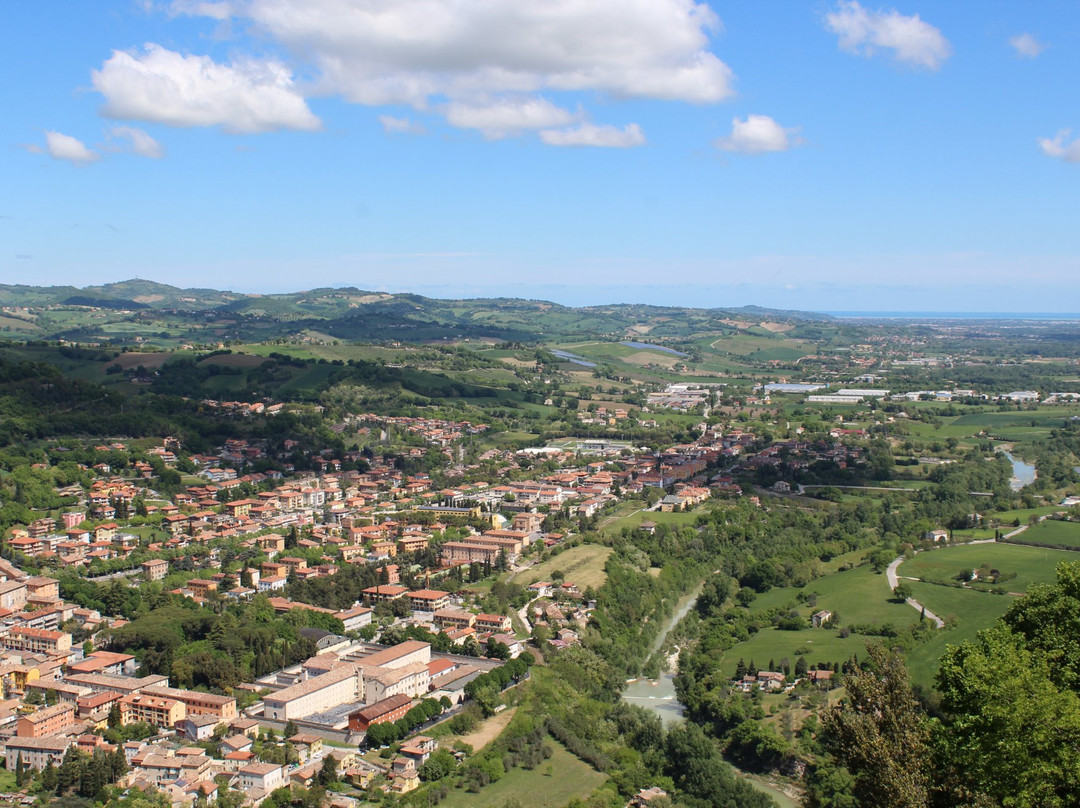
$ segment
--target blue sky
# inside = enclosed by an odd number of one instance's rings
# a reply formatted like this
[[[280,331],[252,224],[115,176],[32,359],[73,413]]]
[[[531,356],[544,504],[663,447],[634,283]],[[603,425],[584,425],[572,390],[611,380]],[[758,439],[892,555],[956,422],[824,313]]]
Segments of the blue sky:
[[[570,303],[637,302],[708,306],[749,304],[815,310],[1080,312],[1080,227],[1076,222],[1080,180],[1080,6],[1073,2],[712,2],[670,0],[98,0],[92,3],[9,0],[1,33],[0,282],[88,285],[138,276],[172,284],[268,292],[343,285],[446,297],[509,295]]]

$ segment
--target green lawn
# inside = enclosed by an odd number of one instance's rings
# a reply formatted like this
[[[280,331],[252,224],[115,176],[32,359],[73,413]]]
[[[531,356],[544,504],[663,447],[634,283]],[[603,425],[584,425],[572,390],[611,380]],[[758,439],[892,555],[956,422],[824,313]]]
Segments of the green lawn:
[[[818,594],[816,606],[802,605],[797,611],[805,617],[822,608],[838,613],[842,624],[869,623],[877,624],[890,623],[900,629],[920,619],[918,613],[908,606],[891,601],[886,577],[866,566],[836,573],[814,580],[804,590]],[[842,662],[852,655],[864,653],[867,637],[853,633],[845,639],[835,629],[808,629],[800,631],[783,631],[770,627],[759,632],[725,653],[721,668],[729,675],[733,675],[739,659],[753,660],[759,669],[765,667],[771,659],[777,661],[786,657],[794,666],[796,649],[806,648],[808,663],[827,662]],[[781,605],[795,598],[799,589],[770,590],[750,605],[754,612],[767,605]]]
[[[1080,523],[1054,520],[1045,520],[1019,534],[1010,540],[1023,543],[1048,544],[1065,548],[1080,549]]]
[[[897,572],[901,576],[947,580],[955,579],[961,570],[978,568],[985,563],[1003,573],[1016,573],[1017,577],[1001,584],[1011,592],[1024,592],[1034,582],[1052,582],[1056,579],[1055,568],[1060,561],[1076,560],[1076,556],[1067,551],[1007,544],[981,544],[949,547],[919,553],[902,564]]]
[[[944,619],[955,617],[957,621],[954,628],[941,631],[930,641],[916,648],[908,657],[908,667],[913,682],[931,687],[939,665],[939,661],[947,646],[974,639],[978,631],[990,627],[1008,608],[1017,599],[1013,596],[991,594],[974,590],[962,589],[910,581],[915,598],[931,611]]]
[[[599,588],[606,580],[605,564],[613,548],[594,544],[583,544],[565,551],[521,574],[514,580],[524,586],[540,581],[550,581],[554,570],[561,570],[564,574],[566,582],[576,584],[582,592],[588,587]]]
[[[1064,509],[1058,505],[1048,505],[1035,508],[1008,510],[989,514],[990,517],[1007,526],[1019,519],[1021,524],[1026,524],[1031,515],[1037,515],[1039,516],[1051,514]],[[1009,532],[1008,528],[1003,528],[1003,532]]]
[[[500,808],[512,800],[533,808],[560,808],[575,798],[585,798],[606,780],[606,776],[596,771],[566,750],[563,746],[549,737],[546,742],[553,751],[552,757],[532,771],[521,768],[512,769],[496,782],[486,787],[479,793],[470,793],[463,790],[454,790],[439,804],[444,808]]]
[[[658,525],[662,524],[677,527],[681,527],[695,524],[699,511],[706,509],[707,505],[702,505],[691,511],[666,513],[658,511],[649,511],[639,510],[616,520],[605,526],[606,531],[618,533],[625,527],[636,528],[644,522],[652,522]],[[636,503],[636,509],[643,508],[644,503]]]

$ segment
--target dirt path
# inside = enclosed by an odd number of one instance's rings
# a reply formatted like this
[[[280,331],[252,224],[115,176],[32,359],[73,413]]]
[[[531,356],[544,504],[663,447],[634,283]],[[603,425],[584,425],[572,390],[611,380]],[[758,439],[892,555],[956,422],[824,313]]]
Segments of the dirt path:
[[[517,711],[516,707],[506,710],[484,721],[478,729],[464,736],[459,736],[457,740],[470,745],[474,751],[479,751],[494,740],[508,725]]]

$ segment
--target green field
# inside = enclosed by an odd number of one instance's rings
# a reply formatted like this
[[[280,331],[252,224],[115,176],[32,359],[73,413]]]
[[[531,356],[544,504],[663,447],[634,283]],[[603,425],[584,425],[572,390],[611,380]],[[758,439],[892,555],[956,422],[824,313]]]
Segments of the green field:
[[[605,564],[612,551],[610,547],[593,544],[583,544],[565,551],[554,557],[522,573],[518,582],[525,586],[540,581],[550,581],[553,572],[559,569],[563,572],[567,583],[574,582],[582,592],[588,587],[599,588],[606,580]]]
[[[1047,437],[1052,429],[1059,428],[1070,415],[1076,414],[1075,408],[1041,408],[1035,411],[1011,412],[975,412],[958,416],[941,418],[940,424],[913,421],[905,423],[905,429],[913,436],[929,439],[971,438],[983,432],[992,439],[1021,443]]]
[[[996,512],[988,515],[993,519],[1006,526],[1012,524],[1015,520],[1019,520],[1021,525],[1026,524],[1032,515],[1042,516],[1051,514],[1062,510],[1062,506],[1052,505],[1034,508],[1018,509]],[[1002,532],[1009,532],[1007,529]]]
[[[974,639],[978,631],[990,627],[1008,608],[1017,599],[1013,596],[992,594],[975,590],[955,588],[918,582],[909,582],[912,587],[915,599],[936,615],[950,622],[950,618],[956,617],[956,627],[938,633],[932,640],[917,647],[908,657],[908,667],[913,682],[931,686],[939,666],[939,661],[947,646]]]
[[[500,808],[512,800],[531,808],[560,808],[575,798],[585,798],[606,780],[606,775],[596,771],[566,750],[563,746],[549,737],[546,742],[553,751],[552,757],[535,769],[514,768],[496,782],[486,787],[479,793],[470,793],[460,789],[452,791],[439,805],[445,808]]]
[[[1060,561],[1076,560],[1076,556],[1067,551],[1007,544],[987,544],[954,546],[919,553],[902,564],[897,575],[918,578],[929,578],[939,580],[954,580],[962,570],[978,568],[985,563],[1003,573],[1016,573],[1017,577],[1003,583],[1004,587],[1013,592],[1024,592],[1034,582],[1052,582],[1056,579],[1055,568]]]
[[[869,565],[825,576],[810,583],[803,591],[818,593],[816,606],[801,605],[797,612],[806,619],[814,612],[826,608],[838,614],[843,626],[857,623],[890,624],[900,629],[919,620],[918,612],[906,605],[891,601],[886,576],[875,573]],[[842,662],[853,654],[863,654],[868,637],[853,633],[844,639],[835,629],[807,629],[800,631],[783,631],[770,627],[759,632],[726,652],[722,662],[722,671],[733,676],[740,657],[748,662],[752,659],[759,668],[764,668],[771,659],[778,661],[786,656],[794,666],[796,649],[806,648],[807,662]],[[800,589],[770,590],[750,605],[751,610],[759,611],[759,600],[762,606],[782,605],[793,600]]]
[[[1080,523],[1054,520],[1044,520],[1012,538],[1011,541],[1027,544],[1045,544],[1080,550]]]

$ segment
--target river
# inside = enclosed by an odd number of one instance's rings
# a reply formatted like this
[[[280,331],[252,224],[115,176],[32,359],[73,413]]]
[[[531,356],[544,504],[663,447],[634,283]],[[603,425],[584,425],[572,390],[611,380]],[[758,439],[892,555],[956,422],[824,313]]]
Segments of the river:
[[[1012,465],[1013,471],[1013,475],[1009,485],[1013,491],[1018,491],[1027,485],[1033,483],[1037,475],[1036,467],[1017,458],[1008,451],[1002,451]]]
[[[630,681],[623,695],[623,700],[632,704],[636,704],[657,714],[666,725],[683,720],[683,707],[675,695],[674,672],[665,672],[656,680],[641,678]],[[662,647],[669,633],[694,607],[702,588],[703,582],[679,601],[674,612],[663,625],[646,658],[647,660]],[[770,796],[780,808],[799,808],[799,804],[780,789],[757,776],[746,773],[732,765],[735,775],[751,783],[754,787]]]
[[[675,695],[674,672],[663,672],[657,680],[642,678],[631,680],[623,694],[623,699],[629,703],[636,704],[656,713],[666,723],[680,721],[683,716],[683,708]],[[663,645],[669,633],[694,607],[703,585],[699,584],[696,588],[682,598],[678,603],[674,612],[663,625],[646,658],[651,658]]]

